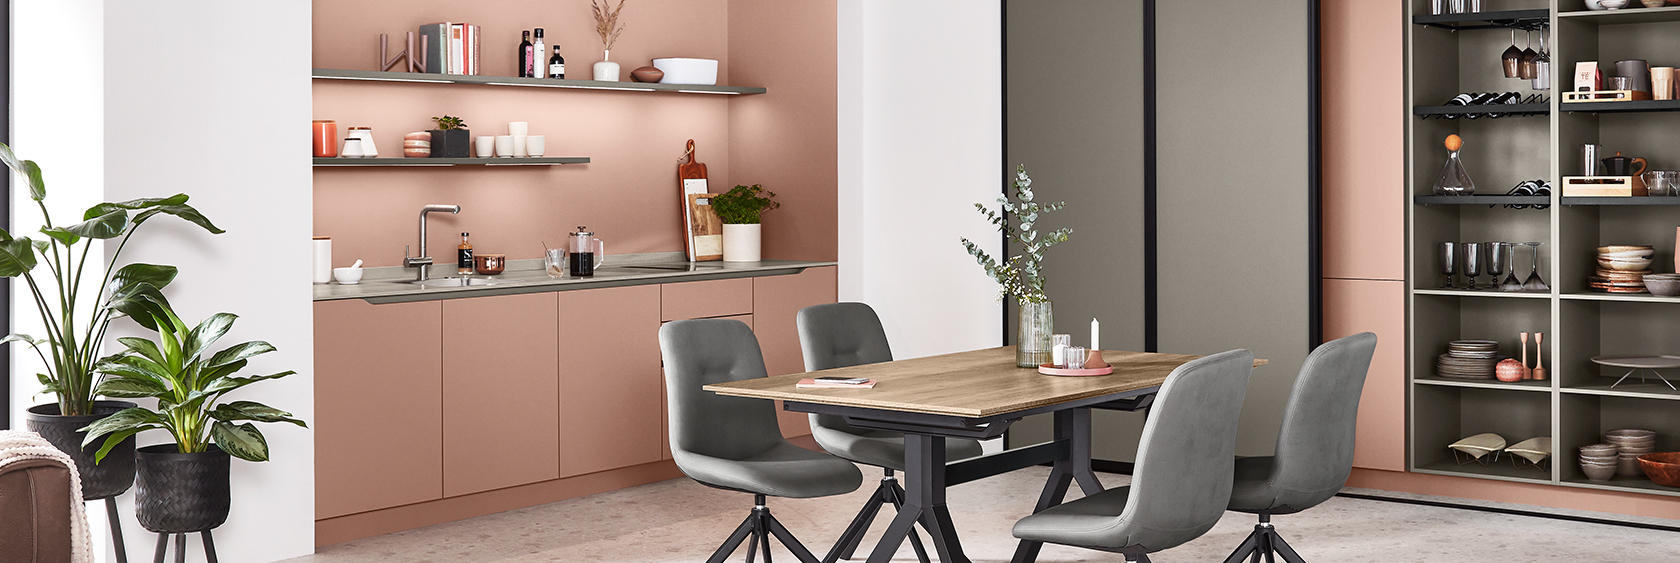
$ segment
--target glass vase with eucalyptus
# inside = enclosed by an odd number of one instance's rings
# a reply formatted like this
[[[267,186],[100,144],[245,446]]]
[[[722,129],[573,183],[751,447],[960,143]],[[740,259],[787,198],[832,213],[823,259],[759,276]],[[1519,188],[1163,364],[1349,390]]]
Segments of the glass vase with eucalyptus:
[[[1036,227],[1043,214],[1062,209],[1065,203],[1038,203],[1031,188],[1032,181],[1022,166],[1018,166],[1015,179],[1011,185],[1012,194],[999,197],[996,204],[1002,207],[1002,213],[979,202],[973,206],[1005,235],[1014,253],[1000,262],[965,236],[960,240],[967,251],[999,286],[1000,297],[1013,296],[1017,302],[1019,315],[1016,356],[1017,367],[1035,367],[1051,361],[1051,336],[1054,331],[1052,304],[1046,293],[1042,264],[1045,250],[1068,240],[1072,229],[1064,228],[1046,232],[1041,236]]]

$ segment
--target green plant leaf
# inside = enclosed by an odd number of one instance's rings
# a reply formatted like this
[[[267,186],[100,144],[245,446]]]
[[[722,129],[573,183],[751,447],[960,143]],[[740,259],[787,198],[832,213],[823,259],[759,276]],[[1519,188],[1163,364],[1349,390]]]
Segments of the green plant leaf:
[[[128,378],[108,379],[98,385],[94,390],[93,395],[124,398],[145,398],[156,397],[170,392],[166,387],[150,379]]]
[[[25,160],[22,162],[23,168],[22,172],[26,176],[29,186],[31,199],[35,201],[40,201],[44,200],[45,194],[44,183],[41,170],[35,162],[30,160]]]
[[[117,210],[133,210],[168,205],[180,205],[186,203],[189,199],[186,194],[177,194],[166,198],[148,198],[138,199],[121,202],[109,202],[101,203],[91,207],[84,212],[83,220],[90,220]]]
[[[218,421],[212,425],[212,436],[217,446],[232,456],[255,462],[268,461],[268,447],[263,436],[252,423],[246,423],[237,425],[223,421]]]
[[[183,345],[185,356],[190,359],[195,359],[205,352],[209,346],[218,340],[230,330],[238,316],[228,313],[218,313],[206,319],[188,333]],[[247,343],[236,346],[245,346],[251,343]]]
[[[219,405],[209,412],[210,416],[219,420],[230,422],[245,420],[264,422],[288,422],[307,429],[307,425],[303,421],[293,418],[291,413],[251,401],[237,401]]]
[[[33,346],[37,346],[47,341],[43,339],[36,339],[30,335],[18,333],[14,333],[6,336],[0,340],[0,345],[12,342],[23,342]]]
[[[207,384],[204,390],[207,393],[224,393],[260,381],[279,378],[294,374],[294,371],[287,371],[274,374],[246,378],[234,377],[219,377]],[[234,364],[228,366],[242,365],[239,361]]]
[[[0,243],[0,277],[17,277],[30,271],[37,265],[33,241],[26,236],[5,241]]]
[[[95,454],[95,461],[96,465],[101,462],[108,453],[112,449],[128,438],[142,431],[157,428],[164,428],[161,426],[148,424],[143,426],[123,430],[107,435],[104,443]]]
[[[98,217],[81,222],[64,228],[65,231],[91,239],[109,239],[121,235],[128,227],[128,215],[126,210],[119,209]]]
[[[80,241],[80,236],[58,227],[41,227],[40,232],[57,241],[67,246],[72,246]]]
[[[253,341],[234,345],[215,354],[204,364],[209,368],[214,368],[277,350],[272,345],[265,341]]]
[[[131,351],[158,365],[165,363],[161,353],[154,342],[143,338],[133,337],[121,337],[117,340]]]
[[[119,269],[112,277],[111,286],[116,289],[125,288],[137,283],[145,283],[154,288],[160,289],[168,286],[177,275],[178,270],[175,266],[140,263],[130,263]]]
[[[215,226],[197,210],[189,206],[184,205],[163,205],[150,208],[138,214],[134,218],[133,223],[137,226],[153,216],[160,214],[167,214],[176,216],[200,226],[213,234],[221,234],[225,231]]]
[[[157,413],[141,407],[133,407],[118,412],[95,422],[79,430],[88,433],[81,446],[86,447],[99,437],[110,433],[138,427],[147,424],[156,424],[164,422]]]
[[[105,307],[119,312],[150,330],[157,331],[159,327],[154,319],[163,315],[161,308],[168,308],[168,301],[156,287],[144,282],[135,282],[113,291]]]

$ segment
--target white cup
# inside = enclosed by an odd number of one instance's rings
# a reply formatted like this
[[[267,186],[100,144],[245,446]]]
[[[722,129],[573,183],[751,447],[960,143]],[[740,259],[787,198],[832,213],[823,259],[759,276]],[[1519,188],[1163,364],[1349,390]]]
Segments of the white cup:
[[[488,158],[494,156],[495,140],[495,136],[476,136],[475,141],[478,158]]]
[[[528,135],[517,134],[512,136],[513,140],[513,156],[518,157],[524,157],[528,156],[527,151],[527,143]]]
[[[495,137],[496,156],[505,158],[514,156],[514,137],[511,135],[501,135]]]
[[[544,155],[545,151],[545,136],[541,135],[531,135],[526,137],[526,150],[529,157],[540,157]]]
[[[508,123],[508,131],[510,135],[517,136],[523,136],[528,134],[528,122],[517,121]]]

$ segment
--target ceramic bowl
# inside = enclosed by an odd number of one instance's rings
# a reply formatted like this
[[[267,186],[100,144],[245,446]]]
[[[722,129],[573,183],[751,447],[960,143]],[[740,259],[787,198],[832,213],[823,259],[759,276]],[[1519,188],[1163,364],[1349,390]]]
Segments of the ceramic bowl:
[[[1597,251],[1601,253],[1606,253],[1653,250],[1654,247],[1647,245],[1609,245],[1605,246],[1597,247]]]
[[[1639,459],[1645,474],[1655,483],[1661,485],[1669,487],[1680,487],[1680,452],[1667,452],[1663,453],[1653,453],[1642,455]]]
[[[1598,481],[1609,481],[1615,474],[1617,469],[1614,465],[1608,466],[1587,464],[1583,462],[1581,466],[1583,472],[1589,480]]]
[[[1618,456],[1618,460],[1616,472],[1617,475],[1637,477],[1644,476],[1643,468],[1641,467],[1639,458],[1647,453],[1634,454],[1624,453]]]
[[[1612,443],[1616,440],[1655,440],[1656,436],[1656,431],[1645,429],[1615,429],[1605,433],[1606,440]]]
[[[1644,277],[1645,287],[1653,294],[1659,296],[1680,296],[1680,279],[1657,277],[1648,275]]]
[[[334,279],[340,284],[347,285],[353,285],[358,283],[362,278],[364,273],[362,268],[352,268],[347,267],[343,268],[333,268]]]
[[[1606,8],[1600,4],[1600,0],[1584,0],[1585,6],[1590,10],[1603,10]]]
[[[718,60],[687,58],[659,58],[653,60],[653,66],[665,73],[659,83],[676,84],[716,85],[718,66]]]
[[[656,83],[660,82],[665,73],[656,67],[648,66],[644,66],[631,71],[631,76],[634,81],[646,83]]]
[[[1641,0],[1641,3],[1647,8],[1655,8],[1663,6],[1666,0]]]
[[[1617,450],[1614,444],[1602,443],[1579,447],[1579,450],[1582,455],[1613,455]]]
[[[1613,10],[1624,8],[1630,3],[1630,0],[1600,0],[1600,4],[1604,9]]]
[[[1597,255],[1602,259],[1627,259],[1650,258],[1654,256],[1654,249],[1648,248],[1642,249],[1610,250],[1600,250]]]
[[[1602,259],[1598,260],[1598,265],[1606,269],[1621,271],[1639,271],[1648,269],[1654,260],[1647,258],[1643,259],[1617,260],[1608,260]]]

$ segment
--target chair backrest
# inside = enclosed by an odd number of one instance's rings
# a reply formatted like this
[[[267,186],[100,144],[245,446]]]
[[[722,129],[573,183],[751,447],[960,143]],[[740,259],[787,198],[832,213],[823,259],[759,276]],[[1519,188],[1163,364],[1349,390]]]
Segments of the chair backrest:
[[[12,462],[0,467],[0,553],[5,561],[71,561],[73,551],[74,517],[70,508],[81,503],[73,502],[72,471],[61,462],[48,459],[26,459]]]
[[[1253,353],[1240,349],[1199,358],[1174,369],[1159,391],[1142,433],[1127,503],[1119,517],[1134,534],[1124,543],[1143,546],[1152,551],[1167,549],[1199,537],[1218,522],[1231,497],[1237,427],[1252,367]]]
[[[1341,489],[1349,475],[1354,452],[1356,423],[1360,397],[1378,339],[1377,335],[1367,332],[1346,337],[1321,345],[1308,356],[1296,381],[1286,406],[1270,480],[1279,495],[1272,504],[1302,510],[1328,499]]]
[[[659,338],[665,373],[669,418],[669,436],[671,449],[725,459],[742,459],[768,450],[784,442],[779,429],[774,403],[764,400],[719,395],[702,389],[703,385],[767,377],[758,342],[749,327],[740,321],[723,319],[674,320],[660,328]]]
[[[845,302],[810,306],[799,311],[796,318],[806,371],[811,371],[893,361],[892,353],[878,315],[865,303]]]

